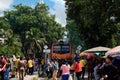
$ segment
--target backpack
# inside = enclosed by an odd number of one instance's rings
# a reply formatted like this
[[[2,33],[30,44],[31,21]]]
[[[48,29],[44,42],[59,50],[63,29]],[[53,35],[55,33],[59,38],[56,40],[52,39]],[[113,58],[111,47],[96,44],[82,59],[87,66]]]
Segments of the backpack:
[[[55,63],[54,62],[53,69],[53,70],[57,70],[58,69],[58,65]]]

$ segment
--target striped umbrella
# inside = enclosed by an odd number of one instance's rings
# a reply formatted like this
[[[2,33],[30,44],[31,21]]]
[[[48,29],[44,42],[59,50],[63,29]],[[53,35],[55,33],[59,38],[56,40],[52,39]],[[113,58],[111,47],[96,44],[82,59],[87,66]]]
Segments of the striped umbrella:
[[[118,56],[120,56],[120,46],[117,46],[111,49],[107,52],[105,54],[106,57],[109,55],[113,57]]]

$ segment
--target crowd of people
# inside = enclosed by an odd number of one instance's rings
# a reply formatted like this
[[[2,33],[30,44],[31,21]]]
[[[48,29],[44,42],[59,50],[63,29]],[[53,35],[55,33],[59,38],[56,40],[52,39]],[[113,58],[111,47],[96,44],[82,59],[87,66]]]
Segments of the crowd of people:
[[[29,59],[24,58],[19,56],[15,57],[16,56],[12,57],[11,57],[0,55],[0,80],[10,80],[10,76],[11,78],[14,77],[18,77],[19,79],[20,80],[24,80],[24,76],[27,74],[28,74],[32,75],[34,71],[34,59],[29,58]]]
[[[57,60],[59,59],[52,60],[48,60],[46,64],[48,64],[46,65],[48,66],[44,67],[45,72],[46,70],[47,76],[46,80],[49,80],[51,77],[53,80],[57,80],[58,75],[60,74],[61,78],[61,80],[86,80],[85,78],[85,74],[87,74],[87,80],[120,80],[120,56],[114,57],[108,56],[105,58],[97,56],[95,56],[95,55],[88,58],[89,57],[84,56],[80,57],[79,55],[75,55],[77,56],[72,60],[70,60],[73,62],[69,62],[71,61],[65,59],[66,60]],[[71,76],[71,74],[73,74],[76,76]]]
[[[61,80],[85,80],[85,73],[88,73],[88,80],[120,80],[120,56],[114,58],[110,56],[106,57],[107,58],[102,58],[94,56],[88,58],[84,56],[81,57],[78,55],[77,54],[73,60],[61,59],[51,59],[53,60],[47,59],[46,62],[44,58],[37,58],[39,59],[31,58],[24,58],[19,56],[12,58],[0,55],[0,80],[11,80],[8,78],[13,77],[18,77],[19,79],[20,80],[24,80],[24,76],[29,75],[33,75],[35,70],[38,71],[38,75],[39,75],[45,72],[46,76],[45,80],[51,80],[49,79],[56,80],[57,80],[58,77],[62,79]],[[9,72],[11,72],[11,76],[10,74]],[[71,75],[74,74],[75,76]],[[75,78],[76,76],[76,79]]]

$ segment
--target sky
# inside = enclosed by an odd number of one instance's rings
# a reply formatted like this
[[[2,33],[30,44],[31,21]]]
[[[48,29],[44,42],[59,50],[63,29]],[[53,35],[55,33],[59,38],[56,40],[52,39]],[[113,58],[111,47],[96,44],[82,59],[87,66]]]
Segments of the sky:
[[[47,5],[49,6],[50,10],[50,14],[55,14],[56,18],[55,20],[63,26],[67,25],[66,24],[66,19],[65,6],[65,2],[62,0],[0,0],[0,16],[3,16],[3,11],[9,10],[13,9],[13,5],[16,5],[22,3],[23,5],[27,5],[33,7],[38,3],[36,2],[43,2]]]

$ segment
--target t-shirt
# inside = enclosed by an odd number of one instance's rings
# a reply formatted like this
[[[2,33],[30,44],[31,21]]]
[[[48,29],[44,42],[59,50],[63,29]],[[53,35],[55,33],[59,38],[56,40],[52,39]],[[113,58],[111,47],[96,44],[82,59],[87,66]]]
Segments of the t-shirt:
[[[70,65],[68,64],[69,65],[63,64],[60,69],[61,71],[62,69],[62,75],[70,74]]]
[[[33,67],[33,61],[31,60],[28,61],[28,66],[29,68]]]
[[[81,72],[82,70],[82,64],[79,62],[75,62],[73,65],[73,70],[76,72]]]
[[[80,60],[82,67],[85,67],[86,63],[87,62],[83,59],[81,60]]]
[[[15,63],[15,67],[18,68],[18,66],[20,59],[16,59]]]
[[[42,66],[43,64],[44,66],[45,61],[43,58],[41,61]]]
[[[24,60],[21,60],[19,63],[20,68],[21,67],[25,67],[25,63]]]
[[[3,68],[3,70],[2,71],[4,72],[6,70],[6,66],[4,67],[4,65],[6,65],[6,63],[7,63],[5,59],[0,60],[0,69],[2,69]],[[4,68],[3,67],[4,67]]]

